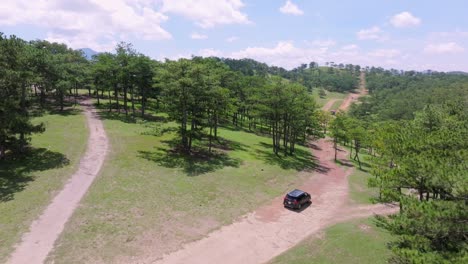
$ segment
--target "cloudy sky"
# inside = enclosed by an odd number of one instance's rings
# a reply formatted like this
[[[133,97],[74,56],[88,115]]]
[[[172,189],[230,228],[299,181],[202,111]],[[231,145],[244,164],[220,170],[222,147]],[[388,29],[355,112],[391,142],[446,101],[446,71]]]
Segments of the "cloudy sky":
[[[388,68],[449,71],[458,70],[468,71],[468,1],[464,0],[355,0],[351,1],[333,0],[144,0],[0,0],[0,31],[8,35],[13,34],[28,40],[41,39],[65,43],[74,48],[88,47],[98,51],[112,51],[118,41],[132,42],[137,50],[156,59],[188,57],[192,55],[233,57],[238,58],[248,57],[270,64],[290,68],[313,61],[321,63],[329,62],[380,66]]]

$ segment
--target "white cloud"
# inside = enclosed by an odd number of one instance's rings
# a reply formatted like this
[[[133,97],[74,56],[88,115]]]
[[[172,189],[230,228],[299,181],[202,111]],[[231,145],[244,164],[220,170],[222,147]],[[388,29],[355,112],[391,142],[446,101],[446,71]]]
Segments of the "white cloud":
[[[198,52],[198,55],[204,57],[210,57],[214,56],[219,57],[223,57],[223,53],[219,50],[209,48],[207,49],[203,49]]]
[[[463,56],[434,56],[428,56],[424,53],[410,52],[402,48],[381,48],[368,51],[363,48],[353,44],[342,46],[324,47],[312,46],[307,43],[301,46],[297,45],[292,41],[282,41],[270,46],[254,46],[232,52],[228,52],[215,49],[204,49],[193,53],[198,55],[207,57],[211,56],[226,57],[239,59],[244,58],[251,58],[272,65],[280,66],[289,69],[295,68],[303,63],[317,62],[321,65],[332,61],[338,64],[358,64],[363,67],[368,66],[378,66],[386,68],[394,68],[408,70],[425,70],[430,69],[440,71],[448,71],[459,70],[468,71],[467,65]]]
[[[327,40],[315,40],[308,42],[306,42],[312,46],[323,47],[331,47],[336,45],[336,41],[329,39]]]
[[[382,41],[387,39],[388,38],[384,35],[382,30],[378,26],[374,26],[372,27],[367,29],[363,29],[357,32],[357,35],[358,39],[363,40],[373,40]]]
[[[463,47],[458,44],[454,42],[448,42],[446,43],[430,44],[425,47],[424,50],[425,53],[436,54],[448,54],[452,53],[453,54],[458,53],[462,53],[466,50]]]
[[[359,49],[359,47],[357,45],[353,44],[348,44],[350,45],[343,46],[341,49],[341,50],[346,51],[353,51]]]
[[[242,50],[228,54],[228,57],[241,59],[242,58],[250,58],[270,64],[284,67],[290,69],[298,66],[303,63],[309,63],[312,61],[324,61],[328,48],[324,47],[300,48],[295,46],[292,41],[282,41],[277,43],[277,45],[271,48],[265,47],[249,47],[243,50]]]
[[[47,29],[47,39],[51,41],[63,42],[74,48],[88,47],[100,51],[113,49],[111,47],[116,41],[125,40],[134,37],[149,40],[171,39],[171,34],[162,28],[161,24],[169,18],[160,12],[156,11],[144,0],[133,2],[122,0],[70,0],[40,1],[16,0],[2,0],[0,11],[0,25],[30,25]]]
[[[406,27],[412,27],[420,25],[421,21],[421,19],[414,16],[409,12],[405,11],[395,15],[390,19],[390,23],[395,27],[401,28]]]
[[[430,35],[431,36],[434,38],[452,38],[450,39],[456,38],[460,38],[460,39],[464,38],[468,38],[468,31],[455,30],[455,31],[437,32],[431,32]]]
[[[226,42],[230,42],[230,43],[238,40],[239,38],[235,36],[230,36],[232,37],[226,38]]]
[[[201,50],[197,54],[201,56],[216,56],[240,59],[245,58],[249,58],[272,65],[280,66],[290,70],[304,63],[317,62],[323,65],[327,62],[333,61],[338,64],[341,63],[347,64],[348,63],[364,65],[373,65],[385,67],[392,67],[398,62],[402,62],[408,60],[398,50],[392,49],[382,49],[367,53],[360,50],[358,46],[353,44],[338,48],[332,49],[332,47],[323,47],[307,45],[304,47],[296,46],[293,41],[280,41],[275,46],[269,47],[263,47],[259,46],[246,48],[235,52],[223,52],[218,50],[210,49]]]
[[[241,0],[162,0],[162,7],[161,11],[164,13],[171,13],[183,16],[191,20],[195,21],[196,24],[203,28],[210,28],[217,25],[230,24],[248,24],[250,22],[246,14],[241,12],[241,8],[245,6]]]
[[[197,40],[201,40],[206,39],[209,37],[206,35],[202,34],[195,32],[191,34],[191,38]]]
[[[279,8],[280,12],[285,14],[298,15],[303,15],[304,13],[297,5],[293,3],[289,0],[283,5],[283,6]]]
[[[369,56],[380,58],[387,58],[389,59],[394,58],[400,55],[402,53],[398,50],[394,49],[376,49],[378,50],[374,50],[368,53]]]

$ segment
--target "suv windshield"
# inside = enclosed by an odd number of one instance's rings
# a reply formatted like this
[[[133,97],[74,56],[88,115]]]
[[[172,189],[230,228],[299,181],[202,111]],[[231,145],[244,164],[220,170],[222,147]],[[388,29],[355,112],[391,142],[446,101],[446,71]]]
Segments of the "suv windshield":
[[[292,196],[288,194],[286,197],[288,199],[296,199],[299,197]]]

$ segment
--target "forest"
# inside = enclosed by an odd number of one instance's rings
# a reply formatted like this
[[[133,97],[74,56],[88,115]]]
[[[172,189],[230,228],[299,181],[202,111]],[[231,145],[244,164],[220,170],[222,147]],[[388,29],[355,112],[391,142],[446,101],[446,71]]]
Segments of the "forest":
[[[403,72],[378,68],[370,68],[367,72],[367,80],[370,97],[361,98],[361,103],[353,106],[349,114],[338,114],[331,124],[332,136],[336,142],[343,142],[351,147],[355,154],[353,158],[359,160],[359,152],[365,149],[371,156],[373,178],[369,180],[369,185],[379,189],[379,201],[398,202],[400,207],[400,213],[387,218],[379,216],[379,224],[398,238],[389,245],[394,253],[390,263],[463,263],[467,261],[468,203],[468,77],[463,75],[440,73]]]
[[[200,151],[198,142],[207,142],[208,153],[212,151],[212,146],[218,139],[218,128],[232,126],[254,133],[268,136],[272,144],[271,152],[279,156],[295,156],[296,145],[305,145],[309,140],[329,136],[335,144],[335,157],[340,145],[350,148],[350,158],[361,164],[361,155],[365,153],[371,156],[372,178],[368,183],[379,190],[378,200],[382,202],[398,202],[400,213],[387,217],[377,217],[378,224],[391,233],[394,239],[389,245],[393,253],[390,263],[467,263],[468,256],[468,76],[448,73],[387,70],[371,67],[362,68],[358,65],[329,63],[323,67],[314,62],[289,70],[248,59],[209,58],[195,57],[187,59],[156,61],[136,51],[130,43],[119,43],[114,53],[101,53],[88,60],[78,51],[61,44],[41,40],[26,41],[16,37],[0,34],[0,162],[19,157],[28,151],[28,143],[32,134],[45,132],[46,125],[30,122],[35,113],[47,109],[64,112],[83,97],[83,91],[95,99],[98,108],[128,119],[139,117],[150,120],[157,113],[163,113],[177,124],[177,150],[186,155],[195,155]],[[358,104],[353,105],[349,113],[338,112],[335,117],[320,110],[312,95],[312,91],[350,92],[358,88],[360,72],[365,72],[369,96],[362,97]]]
[[[42,125],[32,125],[29,121],[29,113],[31,109],[44,108],[48,104],[55,104],[62,111],[67,100],[76,103],[79,96],[78,88],[87,88],[89,96],[95,95],[98,105],[105,104],[109,112],[116,112],[125,115],[145,117],[148,104],[155,105],[154,110],[166,113],[172,119],[180,124],[178,131],[181,149],[188,153],[192,151],[192,141],[197,140],[209,140],[211,149],[211,142],[217,139],[217,129],[219,124],[228,120],[235,126],[246,126],[249,130],[270,135],[273,143],[273,151],[276,155],[281,151],[286,155],[293,155],[296,143],[304,143],[308,136],[321,134],[316,117],[319,112],[310,94],[312,87],[331,85],[342,91],[353,89],[357,84],[356,76],[359,71],[358,67],[319,69],[316,63],[310,63],[313,68],[301,67],[290,72],[250,60],[239,60],[196,57],[174,61],[159,62],[135,51],[130,43],[119,43],[115,53],[100,53],[90,61],[86,60],[80,52],[69,48],[63,44],[35,41],[27,42],[13,36],[9,38],[2,35],[2,77],[1,103],[3,126],[0,141],[0,158],[4,158],[7,150],[14,151],[21,150],[27,143],[27,136],[33,133],[39,133],[44,129]],[[332,85],[341,81],[346,84],[340,86]],[[316,75],[320,78],[312,78]]]

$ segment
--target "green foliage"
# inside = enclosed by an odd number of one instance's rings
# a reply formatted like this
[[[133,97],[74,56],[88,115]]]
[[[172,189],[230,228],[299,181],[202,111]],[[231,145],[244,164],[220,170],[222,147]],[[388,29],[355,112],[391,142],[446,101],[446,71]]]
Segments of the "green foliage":
[[[398,237],[396,242],[391,245],[396,257],[392,258],[392,263],[463,263],[467,257],[467,235],[468,231],[466,223],[468,208],[466,202],[468,198],[468,167],[466,163],[468,159],[468,145],[466,140],[468,136],[468,117],[465,104],[454,103],[439,106],[435,105],[428,105],[423,111],[416,113],[414,120],[396,125],[391,129],[385,131],[385,127],[377,131],[374,141],[375,148],[378,154],[375,159],[374,179],[369,183],[381,189],[381,199],[386,200],[395,200],[400,202],[401,213],[388,219],[381,218],[382,225]]]
[[[4,159],[6,155],[6,150],[17,150],[24,153],[24,148],[31,134],[43,132],[45,127],[41,124],[35,125],[31,123],[28,111],[29,103],[27,99],[27,93],[34,77],[35,73],[32,63],[34,55],[33,49],[24,41],[13,36],[9,38],[0,33],[0,159]]]
[[[370,69],[366,75],[368,90],[372,97],[364,97],[361,104],[354,106],[351,110],[351,114],[362,119],[373,121],[394,120],[410,120],[414,118],[414,112],[422,110],[427,104],[443,104],[454,100],[454,99],[462,101],[468,99],[468,76],[439,73],[426,74],[411,72],[406,72],[386,71],[375,69]]]

